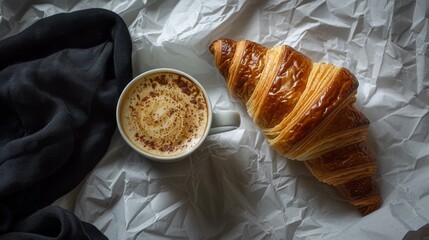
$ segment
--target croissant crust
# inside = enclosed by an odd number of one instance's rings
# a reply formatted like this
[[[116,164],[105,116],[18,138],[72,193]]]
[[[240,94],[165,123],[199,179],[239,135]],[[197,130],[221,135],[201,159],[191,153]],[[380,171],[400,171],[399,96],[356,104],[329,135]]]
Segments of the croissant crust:
[[[344,68],[325,63],[317,63],[287,45],[273,47],[269,49],[257,43],[246,40],[237,42],[231,39],[224,38],[214,41],[210,46],[210,51],[214,56],[215,64],[226,81],[229,92],[243,103],[246,107],[249,115],[264,135],[271,147],[281,155],[289,159],[304,161],[305,165],[319,181],[335,186],[345,199],[358,208],[362,214],[366,215],[380,207],[380,194],[376,183],[374,179],[377,165],[374,156],[367,146],[366,139],[369,121],[355,106],[358,81],[350,71]]]

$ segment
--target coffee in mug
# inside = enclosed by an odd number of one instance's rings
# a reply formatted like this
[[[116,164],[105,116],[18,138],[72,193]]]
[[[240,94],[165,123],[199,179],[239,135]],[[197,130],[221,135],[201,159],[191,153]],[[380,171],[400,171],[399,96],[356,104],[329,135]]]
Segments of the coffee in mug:
[[[129,89],[124,98],[121,108],[121,119],[122,127],[129,140],[136,146],[143,151],[158,156],[174,156],[182,154],[193,148],[203,137],[208,127],[208,107],[207,100],[203,92],[195,83],[184,76],[171,72],[160,72],[151,75],[145,76],[136,84]]]
[[[118,128],[121,134],[128,144],[143,155],[153,160],[166,161],[178,160],[195,150],[204,140],[209,133],[210,129],[217,133],[232,130],[238,127],[241,121],[237,112],[221,113],[216,113],[214,118],[211,108],[211,104],[207,94],[202,86],[192,76],[177,70],[165,68],[148,71],[138,76],[128,84],[122,93],[118,102],[117,111]]]

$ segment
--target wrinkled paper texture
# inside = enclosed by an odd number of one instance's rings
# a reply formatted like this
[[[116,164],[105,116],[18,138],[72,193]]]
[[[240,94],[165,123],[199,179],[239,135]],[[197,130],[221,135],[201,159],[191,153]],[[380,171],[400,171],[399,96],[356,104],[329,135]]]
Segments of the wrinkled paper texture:
[[[154,68],[169,67],[184,71],[197,78],[208,91],[215,111],[231,110],[238,111],[243,119],[238,130],[210,136],[198,150],[186,160],[175,163],[157,163],[146,160],[128,147],[118,133],[114,135],[109,150],[99,164],[76,189],[55,203],[69,209],[83,220],[94,224],[111,239],[367,239],[401,239],[410,231],[417,231],[429,222],[429,113],[429,1],[384,1],[261,1],[197,1],[116,0],[112,1],[45,1],[31,4],[24,1],[7,0],[0,2],[0,39],[14,35],[39,19],[59,13],[94,7],[110,9],[122,16],[129,28],[133,43],[133,67],[135,75]],[[254,126],[245,109],[237,100],[228,94],[224,80],[214,66],[213,58],[208,49],[211,42],[222,37],[253,40],[269,47],[286,44],[300,51],[315,61],[323,61],[349,68],[358,78],[360,85],[357,97],[357,105],[371,121],[368,142],[378,161],[377,181],[379,185],[383,202],[380,209],[365,217],[361,217],[357,209],[346,202],[333,187],[318,182],[302,163],[280,157],[268,145],[260,131]]]

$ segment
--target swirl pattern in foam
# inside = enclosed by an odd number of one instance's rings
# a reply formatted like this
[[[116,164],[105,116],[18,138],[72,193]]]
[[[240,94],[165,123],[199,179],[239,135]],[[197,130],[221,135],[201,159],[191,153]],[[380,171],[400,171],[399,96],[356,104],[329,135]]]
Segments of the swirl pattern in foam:
[[[176,156],[189,151],[202,139],[208,127],[208,105],[204,93],[197,85],[187,78],[181,75],[174,73],[166,72],[164,73],[158,73],[144,77],[141,81],[137,81],[127,92],[122,105],[122,113],[121,117],[122,127],[129,140],[136,146],[142,150],[150,154],[160,156]]]

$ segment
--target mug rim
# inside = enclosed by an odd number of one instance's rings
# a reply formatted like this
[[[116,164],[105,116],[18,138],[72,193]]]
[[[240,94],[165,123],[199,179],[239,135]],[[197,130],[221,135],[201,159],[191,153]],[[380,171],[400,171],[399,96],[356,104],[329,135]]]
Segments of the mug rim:
[[[205,89],[200,82],[190,75],[180,70],[172,68],[156,68],[141,73],[132,79],[125,87],[122,91],[117,102],[116,109],[116,118],[117,126],[121,136],[130,147],[143,156],[151,160],[162,162],[173,162],[181,160],[185,158],[191,154],[197,149],[198,149],[207,137],[209,133],[210,128],[212,124],[212,116],[213,114],[212,107],[209,96]],[[149,153],[144,151],[133,144],[126,134],[122,127],[122,124],[120,116],[121,112],[120,112],[122,103],[124,99],[130,88],[140,80],[147,76],[161,72],[174,73],[183,76],[189,79],[200,88],[203,93],[206,100],[207,106],[207,125],[204,133],[196,145],[193,146],[190,150],[180,154],[172,156],[161,156]]]

